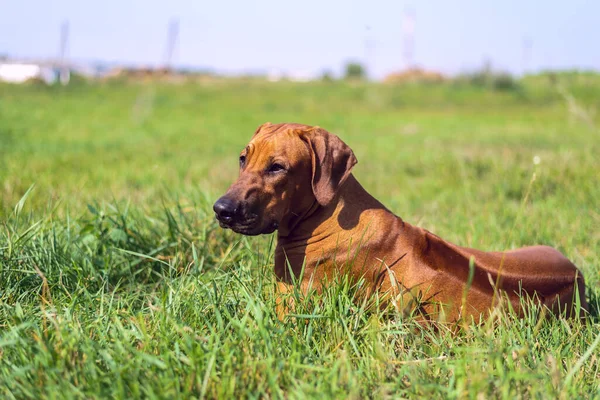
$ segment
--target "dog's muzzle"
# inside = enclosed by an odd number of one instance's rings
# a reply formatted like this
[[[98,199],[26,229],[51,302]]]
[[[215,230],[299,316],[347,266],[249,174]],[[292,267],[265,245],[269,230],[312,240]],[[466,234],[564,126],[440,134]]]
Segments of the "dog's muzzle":
[[[240,208],[237,203],[228,198],[224,196],[218,199],[213,206],[216,218],[220,222],[222,226],[224,225],[228,227],[237,222],[240,218],[239,212]]]
[[[255,235],[262,232],[256,232],[259,228],[260,222],[257,214],[251,212],[242,204],[226,196],[224,196],[217,200],[213,207],[216,218],[222,228],[227,228],[231,229],[235,232],[250,235]]]
[[[278,229],[279,225],[277,221],[271,221],[265,225],[258,214],[249,209],[247,204],[241,203],[226,196],[223,196],[214,203],[213,209],[221,227],[230,229],[237,233],[251,236],[271,233]]]

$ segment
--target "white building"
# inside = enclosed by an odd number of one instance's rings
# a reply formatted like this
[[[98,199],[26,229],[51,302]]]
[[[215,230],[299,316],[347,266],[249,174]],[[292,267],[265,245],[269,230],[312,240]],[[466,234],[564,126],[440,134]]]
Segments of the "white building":
[[[38,79],[43,81],[48,84],[55,83],[61,76],[60,69],[49,66],[33,63],[0,62],[0,81],[14,83],[23,83],[33,79]],[[66,80],[68,83],[68,78]]]

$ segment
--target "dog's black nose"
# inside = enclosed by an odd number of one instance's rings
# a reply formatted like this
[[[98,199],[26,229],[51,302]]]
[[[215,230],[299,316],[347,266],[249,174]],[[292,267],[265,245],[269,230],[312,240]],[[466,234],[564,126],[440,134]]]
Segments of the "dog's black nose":
[[[213,207],[215,213],[218,220],[226,224],[228,224],[232,222],[237,213],[237,206],[235,202],[226,197],[222,197],[216,201]]]

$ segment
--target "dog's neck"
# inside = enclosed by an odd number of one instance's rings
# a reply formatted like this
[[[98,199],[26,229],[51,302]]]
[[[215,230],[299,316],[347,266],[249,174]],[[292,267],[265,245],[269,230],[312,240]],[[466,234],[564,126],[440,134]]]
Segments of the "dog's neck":
[[[384,206],[364,189],[352,174],[339,189],[338,193],[332,202],[324,207],[315,202],[305,211],[279,229],[277,247],[275,253],[275,269],[278,276],[287,276],[289,267],[293,269],[296,275],[305,263],[308,268],[311,263],[324,262],[328,260],[328,255],[323,253],[319,243],[324,240],[330,242],[339,242],[343,249],[345,241],[352,241],[366,245],[365,227],[370,225],[369,219],[376,219],[376,215],[391,214]]]
[[[343,214],[343,220],[358,222],[361,214],[366,211],[372,209],[386,209],[382,204],[367,192],[351,173],[350,175],[340,188],[335,198],[329,204],[322,206],[314,199],[311,205],[304,211],[300,214],[296,215],[284,224],[278,231],[278,239],[286,242],[291,242],[305,239],[319,235],[329,235],[339,233],[341,227],[345,230],[352,229],[352,226],[345,226],[339,222],[340,214]]]

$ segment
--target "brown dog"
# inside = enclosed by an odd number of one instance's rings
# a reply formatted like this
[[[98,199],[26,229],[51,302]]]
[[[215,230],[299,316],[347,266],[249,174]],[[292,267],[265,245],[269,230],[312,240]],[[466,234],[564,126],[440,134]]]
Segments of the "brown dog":
[[[268,234],[278,229],[278,241],[275,253],[275,270],[281,292],[289,291],[291,282],[301,277],[301,290],[317,289],[337,273],[347,273],[356,281],[363,279],[367,284],[366,296],[377,293],[392,300],[396,307],[416,307],[429,318],[454,322],[463,317],[472,316],[476,319],[507,299],[514,310],[521,315],[525,312],[519,298],[524,296],[546,306],[555,314],[564,313],[568,316],[579,316],[587,307],[583,275],[571,262],[555,249],[544,246],[536,246],[501,252],[487,252],[456,246],[421,228],[408,224],[388,210],[378,201],[365,191],[350,172],[357,161],[351,149],[336,136],[320,128],[297,124],[265,124],[258,128],[249,144],[240,155],[240,177],[213,206],[221,226],[246,235]]]

